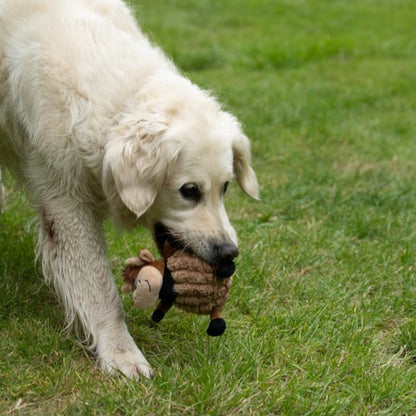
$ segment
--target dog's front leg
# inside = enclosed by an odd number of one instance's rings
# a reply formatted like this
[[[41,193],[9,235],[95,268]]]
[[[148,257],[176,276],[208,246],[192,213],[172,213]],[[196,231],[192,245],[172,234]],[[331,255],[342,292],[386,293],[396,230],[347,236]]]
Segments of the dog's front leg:
[[[41,229],[39,245],[42,256],[42,265],[45,278],[53,285],[64,305],[68,323],[80,323],[87,341],[91,347],[97,354],[101,366],[112,373],[119,371],[129,377],[137,379],[140,373],[148,377],[152,375],[152,369],[134,342],[126,327],[122,306],[117,289],[106,259],[101,223],[98,217],[88,205],[65,198],[49,200],[41,210]]]

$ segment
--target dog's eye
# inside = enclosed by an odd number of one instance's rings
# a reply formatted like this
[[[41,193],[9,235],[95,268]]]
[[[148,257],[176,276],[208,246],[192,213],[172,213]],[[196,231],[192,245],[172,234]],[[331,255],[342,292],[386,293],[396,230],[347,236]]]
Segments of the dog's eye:
[[[180,192],[183,198],[189,200],[197,202],[201,199],[201,194],[200,190],[197,185],[198,184],[192,183],[186,183],[188,184],[184,184],[180,189]]]
[[[222,193],[225,194],[227,192],[230,182],[225,182],[223,188]]]

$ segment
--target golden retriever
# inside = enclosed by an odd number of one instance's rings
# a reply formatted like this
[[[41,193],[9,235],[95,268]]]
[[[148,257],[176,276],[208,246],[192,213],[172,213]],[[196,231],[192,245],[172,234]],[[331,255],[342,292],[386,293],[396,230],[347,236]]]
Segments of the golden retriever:
[[[27,188],[38,210],[41,223],[38,248],[46,281],[54,287],[64,306],[68,323],[80,322],[87,345],[95,352],[102,367],[111,372],[119,371],[129,377],[152,376],[152,369],[128,332],[120,299],[107,261],[102,226],[103,220],[110,215],[119,226],[126,228],[143,225],[151,230],[159,246],[167,239],[190,249],[212,264],[228,261],[238,254],[236,235],[225,212],[223,201],[228,185],[234,176],[243,191],[254,198],[258,198],[258,184],[251,166],[249,142],[235,117],[223,110],[214,98],[184,77],[173,64],[139,29],[129,8],[120,0],[1,0],[0,5],[0,164],[14,174]]]

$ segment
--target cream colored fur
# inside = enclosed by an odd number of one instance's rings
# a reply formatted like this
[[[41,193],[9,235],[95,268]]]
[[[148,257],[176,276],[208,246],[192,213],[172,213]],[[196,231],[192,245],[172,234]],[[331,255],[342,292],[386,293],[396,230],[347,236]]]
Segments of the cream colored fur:
[[[120,0],[1,0],[0,5],[0,165],[9,170],[26,186],[38,210],[41,222],[39,244],[43,270],[47,282],[54,286],[64,305],[68,324],[78,322],[89,345],[96,352],[102,366],[111,372],[120,371],[129,377],[137,378],[139,374],[152,375],[151,367],[135,344],[126,327],[121,302],[107,262],[101,222],[109,215],[122,227],[129,229],[141,223],[153,230],[155,223],[163,223],[204,259],[212,257],[214,243],[236,242],[236,236],[225,212],[221,189],[235,176],[242,189],[256,199],[258,195],[258,185],[250,163],[249,142],[236,119],[222,110],[214,99],[182,76],[169,59],[141,33],[128,7]],[[204,198],[197,204],[185,200],[178,190],[186,183],[197,183]]]

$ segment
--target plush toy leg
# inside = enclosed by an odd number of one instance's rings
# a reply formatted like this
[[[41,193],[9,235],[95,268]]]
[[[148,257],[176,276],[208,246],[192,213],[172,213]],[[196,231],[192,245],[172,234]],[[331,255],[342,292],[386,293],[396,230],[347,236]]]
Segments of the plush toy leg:
[[[232,262],[224,263],[219,265],[214,272],[215,272],[216,277],[220,278],[221,279],[225,279],[231,277],[235,272],[236,266],[235,268],[235,263],[231,261]]]
[[[173,279],[169,269],[165,266],[164,270],[163,279],[163,283],[159,293],[160,302],[158,306],[155,310],[152,315],[152,320],[155,322],[159,322],[164,318],[165,314],[172,306],[176,298],[177,294],[173,288]]]
[[[155,310],[152,315],[152,320],[157,323],[161,321],[165,315],[172,306],[172,304],[168,304],[161,301],[158,306]]]
[[[226,328],[226,324],[225,320],[221,318],[220,312],[216,309],[214,308],[211,313],[210,315],[211,319],[210,323],[206,332],[210,336],[219,336],[223,334]]]

